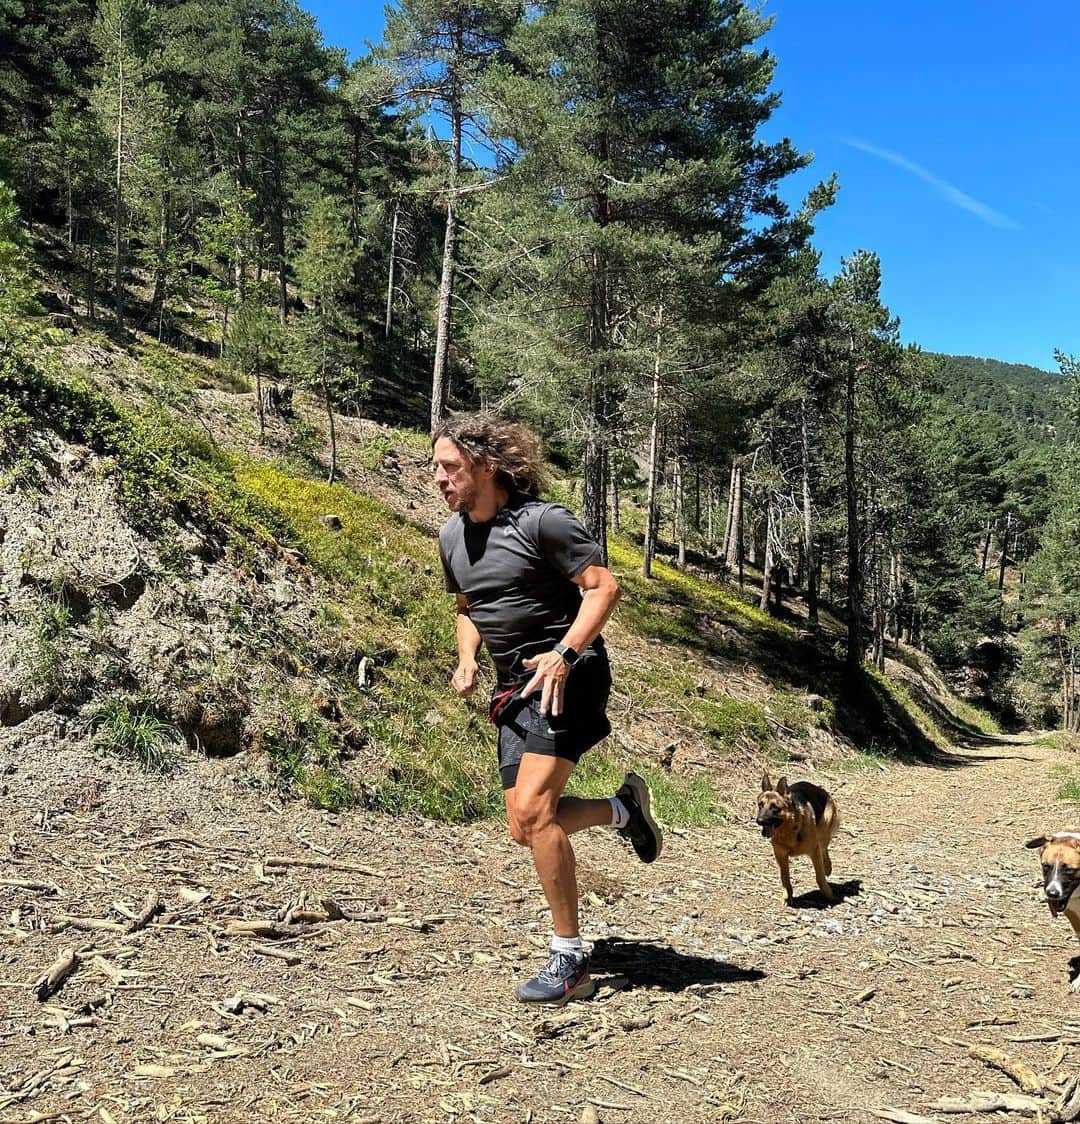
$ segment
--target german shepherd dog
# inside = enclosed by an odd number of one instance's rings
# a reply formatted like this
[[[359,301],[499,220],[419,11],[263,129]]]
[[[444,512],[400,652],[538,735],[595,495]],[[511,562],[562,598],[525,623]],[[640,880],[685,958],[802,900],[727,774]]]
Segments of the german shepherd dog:
[[[1078,938],[1080,938],[1080,859],[1080,828],[1060,831],[1052,836],[1041,836],[1026,842],[1025,847],[1039,850],[1043,876],[1043,892],[1052,917],[1064,912]],[[1080,970],[1069,985],[1073,994],[1080,994]]]
[[[823,788],[808,782],[799,782],[789,785],[786,777],[781,777],[774,788],[767,773],[762,776],[762,788],[757,798],[756,823],[760,826],[763,837],[770,841],[779,870],[788,906],[794,901],[788,860],[793,856],[809,855],[813,863],[818,888],[829,902],[837,900],[828,878],[832,870],[828,846],[839,825],[839,814],[834,801]]]

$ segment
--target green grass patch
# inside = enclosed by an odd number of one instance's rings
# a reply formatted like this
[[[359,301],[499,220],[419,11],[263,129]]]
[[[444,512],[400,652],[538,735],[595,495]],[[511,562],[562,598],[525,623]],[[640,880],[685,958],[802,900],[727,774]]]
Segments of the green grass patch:
[[[183,425],[165,408],[149,405],[136,410],[118,406],[90,385],[64,383],[45,371],[25,365],[15,370],[8,366],[0,368],[0,413],[27,419],[20,424],[23,437],[31,425],[50,427],[68,440],[86,445],[99,455],[101,470],[117,478],[121,503],[134,527],[157,540],[165,557],[171,556],[176,521],[228,528],[237,547],[290,532],[236,483],[232,461],[212,443],[204,429]]]
[[[69,606],[59,600],[49,600],[42,605],[31,625],[30,647],[26,657],[28,668],[33,678],[52,691],[58,690],[64,682],[66,666],[70,654],[73,613]]]
[[[926,739],[940,748],[948,746],[952,741],[941,729],[930,714],[915,701],[906,685],[881,673],[874,666],[866,665],[863,670],[886,694],[890,695],[897,706],[908,714],[911,720]]]
[[[306,557],[327,577],[345,586],[352,643],[376,663],[376,684],[362,718],[368,749],[383,759],[381,774],[365,780],[365,798],[371,806],[389,812],[416,814],[442,820],[471,820],[492,815],[502,807],[491,729],[475,709],[449,693],[448,681],[456,656],[453,600],[443,589],[434,539],[376,500],[355,494],[346,487],[293,478],[268,465],[246,465],[239,470],[239,478],[258,500],[274,509],[295,528]],[[332,629],[344,619],[340,609],[323,613],[323,628]],[[331,532],[318,520],[321,514],[337,514],[343,526]]]
[[[881,771],[887,761],[893,760],[892,755],[876,752],[874,745],[867,750],[847,754],[830,763],[829,767],[831,771],[842,774],[860,774]]]
[[[1059,784],[1057,795],[1059,799],[1071,801],[1080,804],[1080,769],[1068,766],[1056,766],[1051,771],[1051,775]]]
[[[266,753],[270,763],[275,788],[281,795],[298,795],[314,806],[335,811],[351,807],[359,801],[359,794],[341,770],[344,747],[340,725],[320,714],[311,700],[292,694],[281,682],[275,682],[265,690],[259,710],[259,726],[253,741],[253,747]]]
[[[617,537],[609,540],[609,564],[617,574],[624,593],[619,612],[621,620],[644,637],[701,648],[718,647],[709,630],[709,625],[718,620],[737,626],[769,631],[786,636],[794,636],[794,629],[746,602],[732,587],[687,574],[661,561],[654,560],[652,567],[653,579],[646,579],[641,575],[642,556],[627,540]]]
[[[666,826],[713,827],[724,822],[725,812],[713,787],[699,777],[684,777],[673,774],[659,767],[617,758],[608,750],[602,747],[585,754],[572,774],[567,789],[568,794],[589,798],[609,797],[616,792],[628,771],[635,771],[645,778],[652,792],[655,816]]]
[[[178,729],[159,715],[151,703],[139,700],[116,698],[107,700],[95,706],[90,715],[91,745],[95,751],[136,764],[145,771],[163,774],[173,771],[177,763],[183,739]]]

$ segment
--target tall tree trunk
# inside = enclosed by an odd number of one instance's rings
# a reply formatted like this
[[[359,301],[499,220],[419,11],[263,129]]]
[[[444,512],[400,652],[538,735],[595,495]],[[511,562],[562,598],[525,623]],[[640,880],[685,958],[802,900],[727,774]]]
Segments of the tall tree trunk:
[[[677,453],[674,459],[674,477],[673,481],[675,538],[677,546],[677,568],[685,571],[686,561],[686,524],[685,501],[685,468],[682,454]]]
[[[997,586],[999,592],[1003,592],[1005,575],[1007,564],[1012,515],[1011,510],[1007,515],[1006,526],[1000,542],[1001,550],[1000,554],[999,567]]]
[[[124,275],[122,250],[123,240],[123,151],[124,129],[124,66],[123,21],[122,16],[118,23],[119,45],[118,55],[119,69],[117,129],[115,180],[114,222],[115,228],[114,253],[115,314],[115,330],[118,337],[122,339],[124,332]]]
[[[774,567],[774,551],[773,546],[775,535],[775,530],[773,522],[774,510],[771,490],[766,490],[766,524],[764,558],[762,573],[762,587],[759,608],[763,611],[768,611],[773,567]]]
[[[725,527],[721,552],[724,562],[730,569],[731,536],[732,536],[734,504],[737,463],[733,460],[731,465],[729,485],[729,494],[725,519]]]
[[[285,196],[282,175],[281,159],[275,144],[274,155],[274,175],[275,183],[273,217],[271,222],[277,261],[278,285],[278,311],[280,323],[286,324],[288,316],[288,263],[286,249],[286,243],[284,203]]]
[[[801,406],[802,485],[803,517],[803,543],[805,558],[808,616],[809,625],[813,629],[818,627],[818,577],[817,562],[813,529],[811,484],[810,477],[810,453],[809,430],[806,401],[804,397]]]
[[[743,470],[741,465],[733,464],[732,495],[729,507],[729,526],[726,538],[727,546],[725,557],[729,569],[734,570],[738,568],[741,574],[742,560],[742,533],[743,517],[742,513],[743,493]]]
[[[754,504],[757,497],[757,489],[752,481],[747,491],[744,519],[746,527],[746,561],[752,566],[757,566],[758,558],[758,520],[755,513]]]
[[[151,310],[157,314],[157,337],[159,343],[162,339],[167,280],[166,273],[166,265],[169,233],[168,226],[168,217],[170,194],[167,188],[161,193],[158,236],[157,259],[155,263],[154,288],[151,300]]]
[[[606,446],[591,433],[586,444],[583,468],[582,524],[600,548],[604,565],[607,560],[606,507]]]
[[[849,669],[858,669],[862,664],[862,603],[860,543],[855,448],[856,391],[856,368],[854,340],[852,338],[846,374],[845,405],[844,453],[847,526],[847,609],[848,613],[846,663]]]
[[[75,244],[75,211],[73,199],[73,191],[70,171],[65,177],[65,188],[67,223],[67,231],[66,240],[69,253],[73,253]]]
[[[608,456],[611,500],[610,512],[611,516],[610,521],[612,531],[615,535],[621,532],[620,492],[619,485],[619,473],[617,467],[611,468],[613,458],[609,450]]]
[[[449,99],[451,127],[448,189],[446,199],[447,211],[437,313],[435,354],[433,368],[430,424],[432,432],[446,415],[449,392],[448,358],[452,324],[452,303],[455,277],[458,229],[458,205],[457,190],[461,167],[462,121],[461,95],[455,80]],[[460,52],[460,36],[455,41],[455,48]]]
[[[395,282],[397,255],[397,244],[400,207],[400,199],[395,199],[391,229],[388,278],[385,317],[385,337],[390,338],[392,331]]]
[[[86,282],[87,280],[87,300],[88,316],[92,322],[96,317],[96,267],[95,258],[96,236],[96,228],[92,218],[88,223],[88,263]]]
[[[326,373],[326,332],[324,328],[322,349],[321,378],[324,400],[328,421],[330,445],[330,469],[327,484],[334,485],[336,478],[336,463],[337,455],[336,430],[330,388]]]
[[[659,523],[657,505],[658,478],[659,474],[661,381],[661,352],[663,307],[658,308],[657,321],[656,349],[654,357],[652,385],[649,451],[645,529],[642,572],[644,577],[650,578],[652,563],[655,554],[657,531]]]
[[[256,389],[256,399],[259,434],[258,440],[260,445],[265,442],[265,404],[262,381],[261,369],[262,365],[256,352],[257,357],[254,366]]]

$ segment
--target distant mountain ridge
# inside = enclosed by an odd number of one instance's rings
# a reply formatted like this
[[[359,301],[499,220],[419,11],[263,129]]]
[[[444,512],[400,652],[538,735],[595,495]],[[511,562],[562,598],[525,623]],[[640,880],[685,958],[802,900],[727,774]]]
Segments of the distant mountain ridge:
[[[1052,437],[1060,424],[1060,410],[1065,381],[1060,374],[1024,364],[1009,363],[993,359],[935,354],[939,364],[937,375],[940,392],[947,401],[970,411],[983,411],[999,415],[1032,436]]]

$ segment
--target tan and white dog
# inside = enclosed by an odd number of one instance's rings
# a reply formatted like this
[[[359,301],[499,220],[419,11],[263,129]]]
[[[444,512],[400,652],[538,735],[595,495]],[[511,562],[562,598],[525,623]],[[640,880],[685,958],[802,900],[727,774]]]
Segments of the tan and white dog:
[[[1026,848],[1039,850],[1043,876],[1043,892],[1052,916],[1056,916],[1064,912],[1078,938],[1080,938],[1080,859],[1080,829],[1066,829],[1049,836],[1041,836],[1026,842]],[[1080,994],[1080,971],[1070,984],[1073,994]]]

